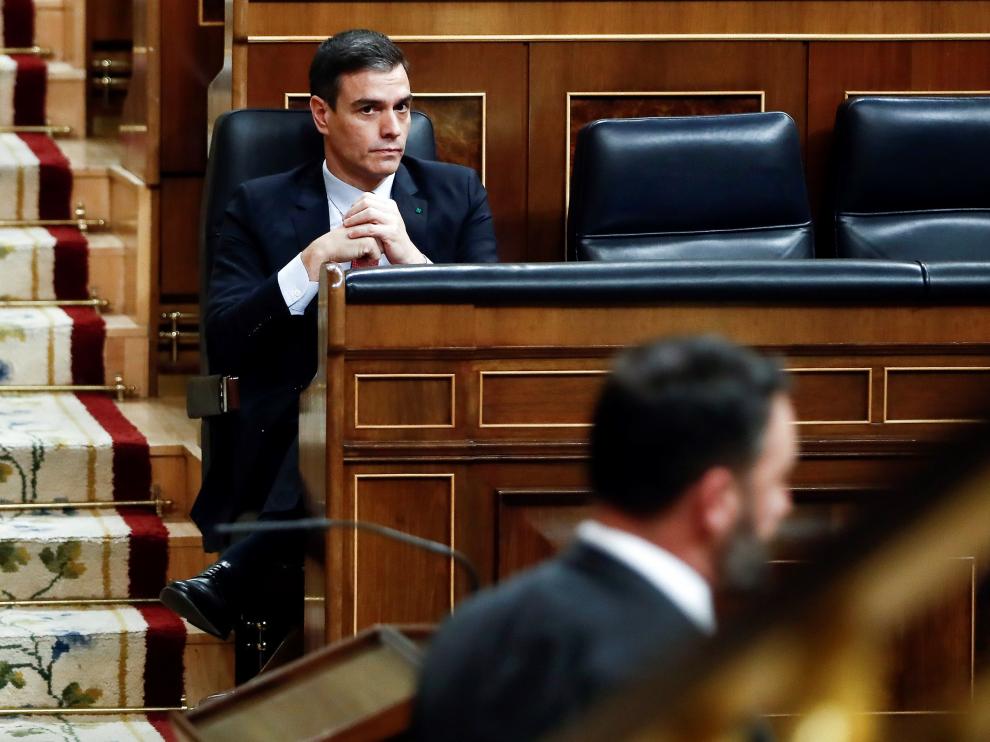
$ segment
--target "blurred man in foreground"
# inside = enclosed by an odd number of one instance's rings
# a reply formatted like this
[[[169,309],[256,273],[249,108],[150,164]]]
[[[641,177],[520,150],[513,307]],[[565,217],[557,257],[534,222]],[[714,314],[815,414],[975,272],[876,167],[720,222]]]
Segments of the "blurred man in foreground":
[[[775,362],[713,336],[662,341],[621,353],[598,401],[591,438],[590,476],[597,502],[589,520],[578,526],[575,543],[561,555],[465,603],[437,633],[423,670],[414,721],[419,738],[433,740],[521,740],[541,736],[559,727],[611,689],[635,677],[638,669],[672,661],[716,630],[712,589],[748,587],[758,580],[766,562],[765,546],[791,507],[788,479],[797,457],[794,416],[783,373]]]

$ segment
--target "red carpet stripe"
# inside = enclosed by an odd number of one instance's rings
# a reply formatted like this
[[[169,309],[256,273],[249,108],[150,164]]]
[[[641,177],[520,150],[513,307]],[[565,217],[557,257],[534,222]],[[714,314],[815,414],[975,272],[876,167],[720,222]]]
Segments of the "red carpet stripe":
[[[44,60],[38,56],[18,55],[10,55],[17,65],[14,92],[14,125],[43,125],[46,119],[45,104],[47,81],[47,66]]]
[[[113,439],[113,497],[115,501],[130,500],[145,500],[149,497],[151,485],[150,454],[147,441],[137,428],[121,413],[111,398],[97,394],[78,394],[77,396],[89,412]]]
[[[175,733],[170,722],[165,714],[157,713],[147,714],[148,721],[162,737],[167,742],[178,742],[178,738]]]
[[[168,531],[162,519],[151,512],[134,508],[123,508],[117,511],[132,531],[129,540],[129,596],[137,598],[155,598],[165,585],[168,562]]]
[[[145,704],[152,707],[179,706],[184,690],[183,676],[184,670],[183,660],[186,635],[185,626],[179,617],[163,606],[151,604],[144,604],[137,606],[148,626],[146,637],[146,653],[144,683]]]
[[[101,316],[95,309],[87,307],[63,307],[63,311],[74,320],[71,335],[71,366],[72,380],[74,384],[93,385],[103,384],[105,380],[103,354],[106,332],[105,324]]]
[[[25,47],[33,45],[35,30],[35,16],[33,0],[3,0],[2,5],[4,34],[3,35],[3,45],[9,47]]]
[[[71,217],[70,204],[72,185],[72,175],[69,162],[51,137],[43,134],[20,134],[20,138],[28,145],[40,162],[39,205],[39,214],[41,219],[66,219]]]
[[[59,299],[88,299],[88,242],[78,228],[54,227],[47,230],[57,239],[54,248],[54,286],[55,296]]]

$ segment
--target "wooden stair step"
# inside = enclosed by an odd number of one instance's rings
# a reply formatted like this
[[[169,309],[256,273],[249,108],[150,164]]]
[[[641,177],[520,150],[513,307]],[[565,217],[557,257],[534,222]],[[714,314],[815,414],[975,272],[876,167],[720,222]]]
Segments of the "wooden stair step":
[[[84,68],[74,66],[67,62],[51,61],[48,66],[48,84],[46,110],[48,122],[52,125],[71,127],[71,138],[84,138],[86,134],[86,97],[87,75]]]
[[[86,32],[85,13],[85,3],[81,0],[34,0],[36,13],[35,32],[35,41],[37,45],[52,51],[54,60],[67,62],[78,68],[85,68],[85,36]]]

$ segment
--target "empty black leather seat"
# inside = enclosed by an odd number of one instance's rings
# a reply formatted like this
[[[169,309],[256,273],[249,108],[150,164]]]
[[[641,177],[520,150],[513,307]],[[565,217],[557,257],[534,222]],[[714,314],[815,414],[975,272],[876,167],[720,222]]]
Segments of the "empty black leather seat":
[[[737,115],[598,120],[581,129],[576,148],[568,224],[568,258],[582,260],[697,259],[757,259],[808,258],[813,256],[813,234],[797,130],[787,113],[775,112]]]
[[[838,108],[836,124],[835,240],[838,257],[909,259],[928,261],[990,261],[990,98],[958,97],[877,97],[848,100]]]

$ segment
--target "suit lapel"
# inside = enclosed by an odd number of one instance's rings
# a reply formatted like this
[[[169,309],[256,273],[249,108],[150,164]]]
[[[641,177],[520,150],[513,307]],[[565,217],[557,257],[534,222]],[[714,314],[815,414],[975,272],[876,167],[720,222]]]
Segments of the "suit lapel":
[[[296,235],[296,252],[302,251],[315,239],[329,230],[329,211],[322,171],[322,164],[313,164],[300,171],[294,202],[295,208],[291,216]]]
[[[418,188],[404,164],[400,164],[393,182],[391,197],[396,203],[406,228],[407,233],[413,244],[428,257],[433,259],[432,247],[429,243],[427,226],[428,220],[428,201],[418,196]]]

